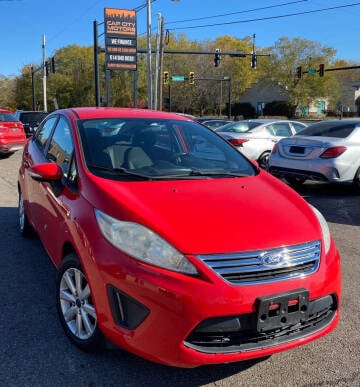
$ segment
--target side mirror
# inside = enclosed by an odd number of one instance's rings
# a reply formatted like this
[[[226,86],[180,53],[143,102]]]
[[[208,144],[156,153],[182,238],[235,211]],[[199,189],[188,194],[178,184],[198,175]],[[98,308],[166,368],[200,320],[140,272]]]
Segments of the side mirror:
[[[33,179],[37,181],[48,182],[54,182],[59,181],[63,178],[63,173],[60,167],[55,163],[41,163],[43,164],[38,164],[33,166],[29,168],[29,174]]]

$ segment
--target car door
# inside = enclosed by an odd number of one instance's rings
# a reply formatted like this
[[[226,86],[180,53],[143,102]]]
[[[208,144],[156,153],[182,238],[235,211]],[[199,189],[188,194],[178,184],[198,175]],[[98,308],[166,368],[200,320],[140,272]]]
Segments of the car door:
[[[44,196],[42,187],[39,182],[33,179],[28,172],[29,167],[46,162],[47,160],[45,156],[47,144],[59,116],[54,116],[43,123],[36,136],[30,140],[28,148],[24,150],[23,159],[23,164],[25,169],[24,178],[24,191],[23,193],[27,208],[28,215],[35,225],[36,230],[40,237],[41,231],[41,225],[40,220],[43,217],[42,212],[44,211],[43,206]]]
[[[57,244],[61,242],[61,238],[56,237],[62,234],[61,233],[70,213],[69,207],[63,197],[73,196],[73,192],[76,192],[76,168],[73,154],[74,149],[72,135],[69,124],[65,117],[60,116],[55,125],[44,149],[44,162],[54,162],[63,170],[63,178],[61,182],[37,182],[37,196],[39,210],[37,216],[38,233],[47,251],[53,260],[55,257],[55,252],[58,251]]]

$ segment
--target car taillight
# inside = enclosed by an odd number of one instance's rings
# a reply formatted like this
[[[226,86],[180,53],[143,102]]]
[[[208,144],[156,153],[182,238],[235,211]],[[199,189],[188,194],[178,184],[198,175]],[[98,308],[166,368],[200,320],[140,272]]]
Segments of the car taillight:
[[[320,156],[320,158],[335,158],[339,156],[346,151],[347,148],[344,146],[335,146],[337,147],[332,147],[325,150]]]
[[[236,147],[242,146],[242,144],[250,140],[246,139],[228,139],[228,143],[229,142],[234,146],[238,146]]]
[[[277,143],[276,143],[273,145],[272,152],[270,153],[275,154],[277,150]]]

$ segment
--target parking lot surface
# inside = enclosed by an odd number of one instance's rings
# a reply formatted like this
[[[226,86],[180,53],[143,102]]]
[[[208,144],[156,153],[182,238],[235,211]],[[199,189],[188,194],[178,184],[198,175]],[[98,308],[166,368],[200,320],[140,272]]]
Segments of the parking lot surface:
[[[117,349],[110,349],[94,354],[85,353],[74,347],[64,335],[56,314],[55,301],[55,270],[37,238],[23,239],[17,229],[17,170],[22,156],[19,152],[6,159],[0,159],[0,306],[1,310],[0,325],[0,386],[238,386],[360,386],[360,336],[359,332],[360,270],[360,196],[356,196],[349,187],[312,183],[306,183],[298,192],[310,203],[317,207],[326,217],[342,258],[343,292],[340,323],[336,330],[326,337],[304,346],[263,359],[218,366],[207,366],[194,369],[179,369],[154,364]]]

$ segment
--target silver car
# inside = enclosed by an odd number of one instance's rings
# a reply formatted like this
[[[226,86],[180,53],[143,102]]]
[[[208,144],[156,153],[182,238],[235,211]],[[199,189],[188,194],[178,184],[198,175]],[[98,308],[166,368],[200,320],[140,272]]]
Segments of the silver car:
[[[234,122],[215,129],[215,131],[226,139],[242,153],[250,159],[258,161],[260,167],[267,168],[267,164],[269,156],[275,143],[279,141],[282,137],[292,136],[307,127],[306,125],[298,121],[266,119],[253,119]]]
[[[339,120],[323,121],[310,125],[298,135],[280,140],[274,148],[269,159],[269,172],[276,176],[285,178],[291,184],[300,184],[307,180],[323,181],[335,183],[353,183],[355,187],[360,193],[360,119],[352,120]]]

